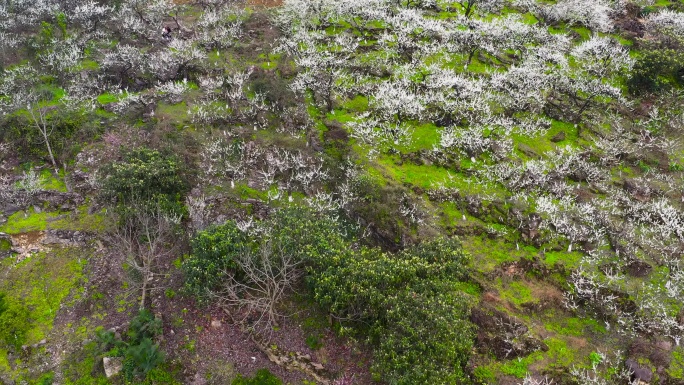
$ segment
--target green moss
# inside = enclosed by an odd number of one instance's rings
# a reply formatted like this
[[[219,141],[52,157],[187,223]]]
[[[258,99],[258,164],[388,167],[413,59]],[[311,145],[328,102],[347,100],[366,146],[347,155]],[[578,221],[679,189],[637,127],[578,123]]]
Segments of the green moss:
[[[156,116],[161,120],[170,120],[175,123],[181,122],[188,119],[188,107],[185,102],[181,102],[176,104],[159,103],[155,112]]]
[[[64,181],[64,172],[60,171],[58,176],[56,178],[53,174],[49,169],[43,169],[40,174],[40,184],[43,189],[48,190],[54,190],[62,192],[66,192],[67,190],[66,185]]]
[[[491,367],[485,366],[480,366],[474,369],[473,374],[475,378],[475,383],[480,384],[492,384],[496,382],[496,377],[494,372]]]
[[[98,364],[99,353],[97,341],[90,341],[81,349],[73,353],[64,360],[64,365],[63,369],[65,385],[108,385],[112,383],[104,375],[103,371],[99,370],[95,370]]]
[[[0,252],[7,251],[9,251],[10,250],[12,245],[10,241],[6,239],[0,239]]]
[[[675,379],[684,380],[684,348],[679,347],[672,352],[672,358],[669,366],[666,371],[669,376]]]
[[[18,234],[33,231],[44,231],[47,227],[48,220],[57,216],[59,214],[44,212],[36,213],[32,208],[27,212],[20,211],[10,216],[5,224],[0,227],[0,232],[4,232],[10,234]]]
[[[581,260],[583,256],[583,254],[579,252],[555,251],[548,251],[545,253],[544,262],[551,267],[557,263],[561,264],[569,268],[574,268],[578,267]]]
[[[476,236],[462,237],[463,249],[473,256],[474,265],[477,266],[478,270],[484,272],[488,272],[493,270],[502,263],[515,261],[524,257],[531,257],[537,253],[536,249],[515,248],[515,245],[500,239],[489,239],[488,237]]]
[[[250,187],[246,184],[242,183],[236,183],[234,190],[238,195],[241,199],[245,200],[250,198],[265,199],[267,198],[267,192],[261,191]]]
[[[102,233],[108,229],[110,224],[103,208],[99,213],[88,214],[89,206],[85,204],[78,207],[76,211],[70,213],[66,216],[64,218],[49,222],[47,227],[51,229],[56,229],[76,231],[84,231]]]
[[[98,65],[100,64],[95,61],[86,59],[87,60],[84,60],[80,63],[79,70],[97,70],[101,67]]]
[[[573,317],[557,319],[555,315],[552,315],[552,321],[545,323],[545,326],[547,330],[553,331],[561,335],[568,336],[580,336],[588,332],[599,333],[606,333],[605,327],[595,320],[588,318],[581,318]]]
[[[528,369],[531,364],[541,359],[541,355],[537,353],[534,353],[526,357],[523,357],[506,362],[501,365],[500,369],[502,373],[513,376],[519,378],[524,378],[529,371]]]
[[[581,36],[582,40],[587,40],[591,37],[592,33],[590,29],[586,27],[581,26],[570,28]]]
[[[119,100],[119,96],[111,93],[105,93],[100,95],[96,98],[99,104],[104,105],[117,102]]]
[[[54,318],[66,299],[71,294],[77,298],[81,293],[76,289],[83,288],[77,284],[84,279],[83,268],[86,262],[80,249],[65,248],[35,254],[15,265],[13,269],[7,270],[6,275],[0,283],[0,290],[16,298],[21,298],[30,311],[30,317],[34,322],[28,334],[28,344],[36,343],[45,337],[52,328]]]
[[[559,367],[568,367],[572,365],[575,360],[575,355],[576,351],[568,347],[566,342],[560,339],[553,338],[549,338],[544,341],[549,349],[545,354],[546,358],[550,361],[551,365]]]
[[[537,300],[532,294],[531,290],[525,282],[521,281],[515,281],[508,283],[507,287],[503,289],[500,293],[502,298],[508,300],[517,305],[532,302]]]

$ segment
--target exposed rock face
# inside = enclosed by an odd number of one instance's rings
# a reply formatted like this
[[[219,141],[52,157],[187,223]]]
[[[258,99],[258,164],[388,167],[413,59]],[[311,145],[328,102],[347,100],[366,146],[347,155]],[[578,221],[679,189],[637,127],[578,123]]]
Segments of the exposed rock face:
[[[53,211],[57,210],[68,211],[74,210],[85,201],[82,195],[75,193],[54,191],[52,190],[45,190],[29,193],[23,190],[19,190],[14,193],[14,198],[9,200],[0,201],[0,212],[7,217],[19,211],[24,210],[32,206],[44,210]]]
[[[4,233],[0,233],[0,259],[10,256],[12,252],[12,241],[10,235]]]
[[[564,131],[560,131],[551,138],[550,140],[555,143],[562,141],[566,139],[566,135]]]
[[[41,243],[45,245],[58,245],[71,247],[76,246],[82,246],[86,244],[90,236],[87,233],[79,231],[61,230],[46,230],[44,238],[42,238]]]
[[[34,195],[31,204],[39,206],[46,207],[50,210],[57,210],[70,211],[75,209],[84,202],[84,198],[79,194],[75,193],[52,191],[44,190],[46,191],[41,191]]]
[[[105,372],[106,378],[110,378],[120,373],[123,367],[123,357],[103,357],[103,364]]]
[[[20,261],[35,253],[42,251],[45,249],[42,242],[44,235],[44,231],[31,231],[29,232],[8,236],[11,244],[11,252],[18,254],[17,260]]]
[[[471,314],[471,321],[478,326],[478,332],[476,342],[477,348],[485,353],[491,353],[498,359],[508,359],[525,356],[537,350],[547,351],[548,347],[540,340],[531,336],[526,326],[514,318],[505,313],[490,307],[474,308]]]

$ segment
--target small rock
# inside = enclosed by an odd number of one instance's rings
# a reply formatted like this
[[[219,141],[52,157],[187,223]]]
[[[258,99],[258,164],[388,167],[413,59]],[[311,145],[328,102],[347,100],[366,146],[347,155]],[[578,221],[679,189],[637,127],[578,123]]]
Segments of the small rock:
[[[123,357],[103,357],[103,364],[105,372],[106,377],[109,378],[121,372],[123,365]]]
[[[307,354],[302,354],[298,352],[297,351],[296,355],[299,360],[307,361],[310,362],[311,360],[311,355]]]
[[[311,365],[315,370],[320,371],[324,370],[324,366],[322,364],[318,363],[311,363]]]
[[[211,323],[211,327],[214,328],[219,328],[223,325],[222,324],[220,320],[212,320]]]
[[[517,146],[518,150],[530,158],[531,158],[535,159],[540,158],[539,154],[533,149],[529,146],[525,144],[521,143],[520,142]]]
[[[36,205],[34,205],[33,208],[35,213],[41,213],[42,211],[40,207]]]
[[[21,210],[21,206],[20,208],[19,206],[10,204],[10,205],[5,206],[3,212],[5,216],[10,216],[15,213]]]
[[[560,131],[550,139],[552,142],[556,143],[562,141],[566,139],[566,135],[564,131]]]

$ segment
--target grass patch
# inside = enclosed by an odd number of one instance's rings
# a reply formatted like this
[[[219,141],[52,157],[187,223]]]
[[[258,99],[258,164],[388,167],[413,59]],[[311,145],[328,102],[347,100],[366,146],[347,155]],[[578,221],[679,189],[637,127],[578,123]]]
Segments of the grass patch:
[[[59,213],[35,212],[32,208],[25,212],[21,211],[17,212],[9,217],[6,223],[0,227],[0,232],[4,232],[10,234],[18,234],[33,231],[44,231],[47,227],[49,219],[57,217]]]
[[[358,95],[352,99],[346,101],[342,103],[342,107],[347,110],[357,113],[361,113],[367,111],[369,107],[369,100],[367,96]]]
[[[669,376],[675,379],[684,380],[684,348],[679,347],[672,352],[672,359],[669,366],[666,370]]]
[[[547,251],[545,254],[544,262],[548,265],[552,267],[556,264],[561,264],[569,268],[574,268],[578,267],[583,255],[579,252],[555,251]]]
[[[407,152],[421,150],[430,150],[439,143],[441,136],[438,127],[432,123],[425,123],[416,126],[412,133],[412,140],[410,145],[403,149],[399,149]]]
[[[0,283],[0,290],[13,298],[19,300],[28,308],[30,324],[26,340],[27,345],[34,344],[45,338],[52,329],[55,317],[62,307],[72,305],[66,300],[73,294],[77,299],[84,277],[83,269],[86,261],[82,256],[80,249],[65,248],[35,254],[16,264],[14,258],[6,258],[0,265],[0,269],[4,275]],[[13,376],[24,376],[22,369],[13,370],[8,361],[7,351],[0,349],[0,372]],[[31,360],[31,356],[25,359]]]
[[[0,290],[15,298],[20,299],[30,310],[29,316],[32,321],[32,325],[27,338],[27,343],[31,344],[42,340],[53,327],[54,318],[68,296],[73,293],[78,296],[79,283],[84,279],[83,268],[86,262],[82,255],[82,250],[71,248],[55,249],[48,252],[37,253],[10,268],[5,265],[6,275],[0,285]]]
[[[573,317],[557,319],[553,314],[552,316],[553,320],[544,324],[547,330],[552,331],[564,336],[583,336],[586,332],[601,333],[606,333],[605,327],[595,320],[588,318],[581,318]]]
[[[478,236],[462,237],[463,248],[473,257],[473,261],[478,270],[484,272],[490,272],[503,263],[515,261],[521,258],[529,257],[537,253],[536,249],[521,247],[518,250],[515,245],[500,239],[490,239],[486,237]]]
[[[119,98],[119,96],[111,93],[106,93],[99,95],[97,98],[98,103],[102,105],[118,102]]]
[[[170,120],[176,123],[182,122],[188,120],[188,108],[185,102],[181,102],[176,104],[159,103],[155,112],[156,116],[161,120]]]
[[[502,285],[505,287],[499,292],[502,298],[511,302],[518,306],[522,305],[524,303],[528,303],[537,300],[532,294],[532,291],[529,286],[525,282],[521,281],[515,281],[508,283],[508,285]],[[497,284],[501,283],[499,278]]]
[[[108,221],[103,209],[99,212],[91,214],[88,213],[89,208],[87,204],[85,204],[78,207],[76,211],[70,213],[64,218],[50,222],[47,227],[51,229],[57,229],[75,231],[84,231],[100,233],[105,232],[110,224]]]
[[[396,164],[394,157],[388,156],[380,156],[376,163],[388,176],[397,181],[419,187],[423,189],[435,188],[437,186],[456,188],[465,193],[472,194],[485,193],[494,194],[496,190],[487,188],[481,184],[461,174],[445,168],[431,165],[418,165],[411,163]]]
[[[64,172],[60,171],[58,176],[56,178],[51,171],[47,169],[43,169],[40,174],[40,184],[42,189],[49,190],[53,190],[63,192],[67,192],[66,185],[64,181]]]
[[[542,359],[542,358],[538,351],[526,357],[522,357],[506,362],[501,365],[500,369],[503,374],[510,375],[519,378],[524,378],[529,371],[529,366],[533,363],[537,361]]]

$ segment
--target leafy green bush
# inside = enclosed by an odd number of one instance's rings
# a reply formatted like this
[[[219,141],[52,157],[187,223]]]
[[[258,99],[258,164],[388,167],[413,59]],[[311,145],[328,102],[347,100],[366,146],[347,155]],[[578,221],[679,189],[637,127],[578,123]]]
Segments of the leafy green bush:
[[[467,319],[468,307],[466,297],[458,283],[467,279],[469,258],[462,250],[458,242],[448,239],[433,240],[395,254],[385,253],[378,249],[354,246],[345,236],[344,228],[332,220],[303,209],[286,208],[256,226],[268,230],[253,238],[240,231],[233,222],[212,228],[197,235],[192,242],[193,254],[185,263],[186,283],[191,292],[204,295],[223,279],[226,269],[239,269],[233,263],[236,256],[248,249],[267,244],[295,257],[306,265],[306,282],[314,301],[366,337],[375,348],[375,369],[391,384],[444,383],[457,383],[466,378],[463,369],[472,345],[472,327]]]
[[[632,75],[628,82],[629,91],[633,94],[641,94],[676,87],[680,87],[684,86],[684,54],[681,50],[669,49],[644,50],[637,59],[633,69]]]
[[[357,321],[359,325],[370,325],[369,336],[376,349],[375,368],[392,384],[436,383],[457,383],[464,379],[463,365],[467,362],[469,352],[472,346],[472,327],[467,320],[468,306],[464,295],[457,290],[454,284],[467,276],[466,265],[469,259],[461,250],[457,242],[450,240],[435,240],[394,255],[380,252],[376,249],[362,249],[357,252],[347,252],[319,260],[321,270],[313,269],[308,276],[315,300],[322,306],[338,317]]]
[[[30,327],[29,311],[22,303],[9,297],[5,293],[0,293],[0,344],[17,351],[25,344],[28,331]]]
[[[104,199],[115,200],[124,204],[136,201],[158,201],[160,196],[166,198],[161,201],[169,204],[179,201],[181,196],[187,191],[188,186],[181,176],[181,168],[176,158],[172,156],[166,156],[155,150],[140,148],[126,153],[122,162],[115,162],[105,167],[104,172],[106,176],[103,181],[101,195]]]
[[[148,377],[152,373],[160,374],[156,370],[164,361],[164,354],[153,341],[162,331],[161,321],[156,318],[149,310],[143,309],[132,319],[126,334],[127,341],[119,340],[112,331],[96,330],[96,334],[99,350],[104,355],[124,358],[122,371],[125,379],[129,382],[135,382]]]
[[[124,374],[127,379],[132,380],[138,377],[145,376],[164,361],[164,356],[158,345],[153,342],[150,338],[143,338],[139,343],[130,345],[126,351],[124,362]]]
[[[149,310],[144,309],[139,312],[137,316],[133,318],[129,326],[128,335],[130,344],[137,344],[146,339],[152,339],[161,334],[162,330],[161,321],[154,316]]]
[[[246,235],[238,229],[234,222],[227,222],[226,224],[211,227],[198,233],[191,241],[192,256],[182,264],[182,268],[185,278],[185,290],[202,302],[206,300],[209,292],[221,282],[223,273],[228,269],[235,269],[236,265],[234,261],[238,254],[242,252],[248,243]]]
[[[251,378],[247,378],[240,375],[234,380],[232,381],[231,385],[282,385],[282,381],[275,376],[266,369],[261,369],[256,372],[255,376]]]
[[[296,208],[289,208],[275,213],[272,218],[262,223],[263,228],[268,229],[268,233],[260,240],[250,238],[231,221],[219,226],[214,226],[198,233],[191,241],[192,255],[181,265],[185,278],[185,290],[201,301],[205,301],[210,291],[216,289],[226,271],[238,269],[235,260],[240,254],[250,250],[256,250],[259,246],[259,241],[263,242],[274,241],[285,253],[297,256],[299,260],[315,259],[324,254],[346,249],[348,247],[339,235],[342,231],[338,224],[328,219],[319,217],[310,211]]]

